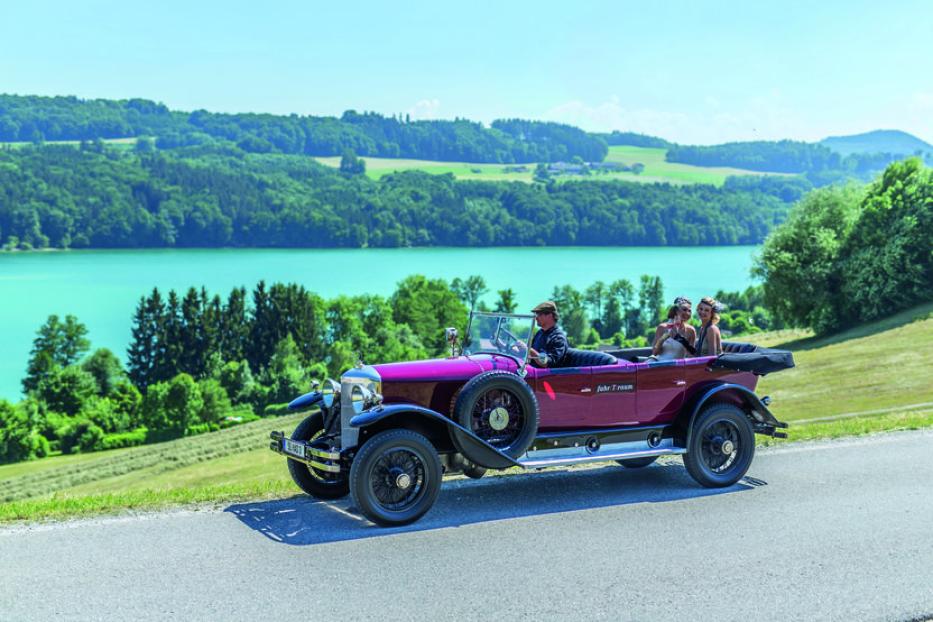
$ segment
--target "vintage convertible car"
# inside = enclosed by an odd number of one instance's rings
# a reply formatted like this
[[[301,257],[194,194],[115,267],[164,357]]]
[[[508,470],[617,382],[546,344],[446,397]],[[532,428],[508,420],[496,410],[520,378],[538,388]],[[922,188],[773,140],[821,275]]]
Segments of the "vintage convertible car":
[[[725,487],[736,483],[748,470],[755,451],[755,434],[785,437],[778,429],[787,427],[768,411],[769,398],[758,398],[754,391],[759,375],[794,366],[791,353],[726,341],[723,355],[671,361],[650,361],[648,348],[602,352],[571,349],[568,367],[544,369],[529,365],[528,352],[534,328],[533,315],[473,312],[458,353],[456,330],[447,329],[452,355],[445,359],[358,366],[343,374],[339,382],[328,379],[315,390],[292,401],[289,409],[311,411],[288,438],[283,432],[272,432],[271,449],[288,457],[287,466],[296,484],[305,492],[320,499],[336,499],[351,493],[356,508],[377,524],[391,526],[414,522],[430,509],[437,498],[444,473],[461,472],[475,479],[490,469],[557,467],[597,461],[616,461],[626,468],[645,467],[662,455],[682,455],[687,471],[703,487]]]

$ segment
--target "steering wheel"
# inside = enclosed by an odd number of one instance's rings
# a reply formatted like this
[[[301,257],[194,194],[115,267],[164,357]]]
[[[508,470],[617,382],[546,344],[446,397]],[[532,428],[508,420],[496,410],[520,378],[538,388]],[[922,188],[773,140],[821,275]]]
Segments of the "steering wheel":
[[[496,339],[501,343],[497,344],[504,350],[508,350],[522,357],[524,357],[528,349],[523,340],[510,331],[504,328],[500,329],[500,335],[505,335],[506,340]]]

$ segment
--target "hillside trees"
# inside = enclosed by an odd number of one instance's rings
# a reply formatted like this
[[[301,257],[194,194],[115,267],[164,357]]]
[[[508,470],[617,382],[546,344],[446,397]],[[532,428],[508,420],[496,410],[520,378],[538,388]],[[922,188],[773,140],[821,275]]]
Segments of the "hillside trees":
[[[375,182],[364,175],[346,175],[303,157],[218,151],[137,153],[106,148],[100,150],[47,145],[0,152],[0,244],[9,247],[34,248],[48,246],[80,248],[261,246],[266,247],[347,247],[557,245],[709,245],[758,243],[786,214],[790,201],[799,196],[799,181],[731,182],[724,188],[601,181],[578,181],[547,185],[501,182],[457,181],[448,176],[413,171],[388,175]]]
[[[933,286],[933,255],[929,241],[933,235],[933,175],[917,158],[890,165],[879,180],[865,188],[827,188],[812,192],[794,208],[788,221],[769,236],[756,263],[756,273],[764,279],[764,298],[766,305],[778,319],[793,325],[813,327],[817,332],[831,332],[851,323],[879,318],[929,299]]]
[[[99,139],[155,135],[157,148],[168,149],[200,145],[217,140],[228,142],[247,152],[339,156],[349,149],[359,155],[453,161],[508,163],[568,160],[575,155],[590,161],[601,161],[607,152],[603,139],[570,126],[546,122],[511,120],[493,122],[493,128],[464,119],[415,121],[368,112],[346,111],[340,118],[290,115],[254,114],[224,114],[198,110],[189,113],[168,110],[164,105],[142,99],[120,100],[83,100],[73,97],[52,97],[0,95],[0,140],[33,142],[69,140],[91,141]],[[141,143],[143,152],[148,150],[148,138]]]

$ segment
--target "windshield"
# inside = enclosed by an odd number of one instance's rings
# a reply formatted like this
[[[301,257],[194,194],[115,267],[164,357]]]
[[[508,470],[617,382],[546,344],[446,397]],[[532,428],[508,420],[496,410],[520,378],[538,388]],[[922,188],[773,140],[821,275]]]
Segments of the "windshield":
[[[466,335],[463,341],[463,354],[492,353],[504,354],[523,361],[527,360],[528,350],[534,327],[534,316],[497,313],[473,312],[470,317],[470,321]]]

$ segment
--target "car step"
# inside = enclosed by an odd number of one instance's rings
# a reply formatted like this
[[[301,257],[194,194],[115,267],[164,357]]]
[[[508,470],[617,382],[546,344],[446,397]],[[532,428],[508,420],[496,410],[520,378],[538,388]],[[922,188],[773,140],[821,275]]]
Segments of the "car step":
[[[644,441],[638,441],[614,443],[597,446],[562,447],[529,451],[517,460],[524,468],[538,468],[562,466],[611,460],[618,460],[667,455],[678,455],[686,453],[686,449],[674,445],[673,439],[665,438],[658,445],[653,447]]]

